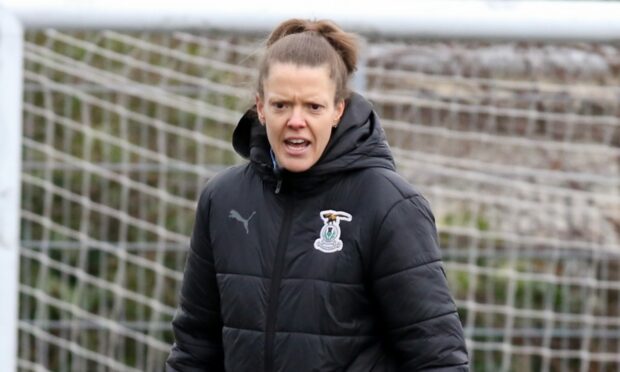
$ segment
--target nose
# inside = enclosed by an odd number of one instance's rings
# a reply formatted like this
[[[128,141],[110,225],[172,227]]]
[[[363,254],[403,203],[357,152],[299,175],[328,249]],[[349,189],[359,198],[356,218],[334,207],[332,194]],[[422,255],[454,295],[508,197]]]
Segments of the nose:
[[[295,106],[292,111],[287,123],[287,126],[292,127],[290,128],[296,129],[304,127],[306,125],[305,120],[303,116],[302,108],[297,106]]]

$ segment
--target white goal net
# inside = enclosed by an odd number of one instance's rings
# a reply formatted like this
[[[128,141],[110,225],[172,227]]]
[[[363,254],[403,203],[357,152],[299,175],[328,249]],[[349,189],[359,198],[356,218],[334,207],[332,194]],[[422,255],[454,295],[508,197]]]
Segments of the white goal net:
[[[381,116],[400,171],[428,197],[435,213],[449,280],[465,329],[474,371],[610,371],[620,369],[620,44],[572,43],[427,42],[370,38],[358,82]],[[64,32],[50,30],[27,33],[25,48],[18,366],[22,371],[161,371],[172,340],[170,322],[175,310],[197,195],[208,179],[222,167],[241,162],[230,146],[231,133],[241,114],[251,103],[255,64],[262,36],[211,31],[202,33],[174,32],[147,33],[91,32]]]

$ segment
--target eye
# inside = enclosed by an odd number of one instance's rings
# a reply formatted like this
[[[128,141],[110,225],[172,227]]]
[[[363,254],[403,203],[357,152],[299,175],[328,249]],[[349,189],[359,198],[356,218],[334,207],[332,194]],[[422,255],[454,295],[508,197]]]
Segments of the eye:
[[[319,104],[314,103],[310,103],[309,106],[312,111],[317,111],[321,110],[323,106]]]
[[[285,108],[286,107],[286,103],[284,102],[273,102],[272,105],[273,108],[277,110],[281,110]]]

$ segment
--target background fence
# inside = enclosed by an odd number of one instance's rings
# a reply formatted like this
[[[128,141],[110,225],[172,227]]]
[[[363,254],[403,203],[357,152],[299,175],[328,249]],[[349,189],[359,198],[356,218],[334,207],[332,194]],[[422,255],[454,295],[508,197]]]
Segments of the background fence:
[[[620,369],[620,48],[619,42],[427,41],[368,35],[363,64],[355,81],[377,109],[397,159],[398,171],[418,187],[430,201],[436,216],[450,285],[459,306],[475,371],[614,371]],[[20,370],[103,371],[107,370],[160,371],[172,341],[170,326],[177,300],[197,195],[210,176],[223,167],[241,162],[230,146],[230,136],[241,113],[251,105],[255,63],[265,34],[234,33],[229,31],[173,32],[61,31],[52,29],[26,32],[24,77],[18,364]]]

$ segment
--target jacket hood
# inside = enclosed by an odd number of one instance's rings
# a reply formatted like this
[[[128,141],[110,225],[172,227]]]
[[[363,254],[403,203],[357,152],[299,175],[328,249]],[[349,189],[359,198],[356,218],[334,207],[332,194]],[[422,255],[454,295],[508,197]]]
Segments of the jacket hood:
[[[394,169],[394,161],[378,117],[367,100],[357,93],[352,93],[351,97],[346,102],[345,111],[337,127],[333,131],[325,150],[316,164],[306,171],[297,173],[282,171],[282,177],[292,179],[323,178],[337,173],[373,167],[380,167]],[[259,123],[255,106],[246,112],[240,120],[233,134],[233,147],[238,154],[254,163],[265,174],[274,173],[270,153],[270,149],[265,128]]]

